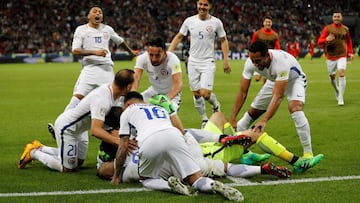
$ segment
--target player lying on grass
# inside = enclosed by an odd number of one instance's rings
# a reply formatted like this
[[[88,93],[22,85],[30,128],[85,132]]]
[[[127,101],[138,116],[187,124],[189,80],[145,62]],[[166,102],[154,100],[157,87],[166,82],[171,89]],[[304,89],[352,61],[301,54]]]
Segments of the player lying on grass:
[[[170,101],[166,95],[163,94],[159,94],[154,96],[149,99],[149,102],[155,105],[161,106],[167,110],[173,123],[177,124],[173,126],[177,127],[181,132],[185,133],[185,129],[183,128],[179,129],[179,126],[182,126],[180,118],[177,116],[173,116],[175,112],[175,108],[173,108],[173,105],[169,103]],[[267,160],[270,156],[270,154],[261,154],[255,153],[247,149],[244,149],[241,154],[239,154],[240,158],[239,159],[236,163],[251,165],[254,165],[260,162]],[[224,132],[220,134],[227,134],[229,135],[234,133],[233,129],[230,124],[231,123],[227,123]],[[229,161],[224,161],[227,162]]]
[[[242,132],[233,132],[231,125],[227,120],[224,114],[220,112],[215,112],[203,130],[195,129],[190,129],[188,130],[202,146],[203,153],[217,160],[221,160],[227,163],[231,162],[235,163],[239,161],[243,152],[253,144],[257,144],[263,151],[273,155],[287,162],[293,166],[295,172],[304,172],[318,164],[322,159],[324,155],[320,154],[311,158],[300,157],[290,152],[281,144],[265,132],[256,132],[250,129]],[[159,95],[155,100],[149,101],[163,107],[168,110],[171,109],[171,103],[167,101],[165,95]],[[239,140],[250,139],[249,145],[243,146],[235,143],[239,142]],[[224,136],[223,133],[233,134],[235,136]]]

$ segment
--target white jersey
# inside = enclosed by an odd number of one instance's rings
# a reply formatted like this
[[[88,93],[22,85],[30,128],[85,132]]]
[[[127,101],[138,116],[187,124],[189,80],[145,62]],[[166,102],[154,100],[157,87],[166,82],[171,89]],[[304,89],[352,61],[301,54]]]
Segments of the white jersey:
[[[271,60],[270,66],[268,68],[264,68],[264,70],[259,70],[252,62],[249,57],[245,63],[243,73],[243,77],[247,79],[251,79],[255,71],[261,75],[267,78],[267,80],[274,81],[279,81],[286,80],[291,81],[297,79],[297,78],[306,79],[306,76],[297,60],[290,54],[282,50],[276,50],[270,49],[268,50]]]
[[[163,63],[162,63],[158,66],[153,66],[151,63],[148,52],[146,52],[137,57],[136,62],[135,68],[141,69],[146,71],[149,77],[149,81],[154,90],[159,93],[167,94],[171,89],[173,85],[173,82],[172,75],[182,72],[179,58],[173,53],[171,52],[166,52],[167,56]]]
[[[196,62],[204,62],[205,59],[209,61],[214,60],[214,48],[215,38],[217,37],[221,38],[227,36],[223,26],[221,20],[215,17],[210,15],[209,19],[203,20],[199,19],[198,14],[190,17],[186,18],[181,27],[179,32],[185,36],[190,32],[190,47],[189,56],[190,54],[189,60],[192,60]]]
[[[149,104],[142,103],[133,104],[128,106],[122,114],[120,120],[120,126],[119,135],[123,134],[128,135],[132,134],[135,127],[136,133],[136,139],[138,142],[140,147],[142,142],[147,138],[157,132],[165,129],[174,128],[171,123],[170,118],[169,120],[169,115],[166,110],[161,107]]]
[[[81,100],[79,104],[74,108],[64,111],[57,119],[55,123],[57,129],[64,131],[71,135],[76,136],[80,134],[85,131],[89,130],[91,126],[91,119],[105,120],[105,115],[110,111],[111,107],[119,104],[121,99],[114,100],[113,95],[113,90],[111,84],[105,84],[94,90]]]
[[[109,49],[109,45],[110,39],[118,45],[124,42],[124,39],[117,34],[112,27],[104,24],[100,24],[99,28],[96,29],[88,26],[88,24],[84,24],[77,27],[75,31],[73,40],[72,45],[72,50],[79,48],[87,50],[99,50],[104,49],[108,51],[105,57],[92,55],[86,56],[83,57],[83,61],[84,65],[91,64],[113,64],[111,57],[111,53]]]

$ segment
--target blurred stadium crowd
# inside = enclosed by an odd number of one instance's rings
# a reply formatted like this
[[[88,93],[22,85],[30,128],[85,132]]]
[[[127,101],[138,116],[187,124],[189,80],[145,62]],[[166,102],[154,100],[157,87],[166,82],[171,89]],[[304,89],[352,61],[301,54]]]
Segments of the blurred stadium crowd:
[[[134,1],[126,0],[85,1],[79,0],[40,0],[36,1],[28,0],[2,0],[0,15],[1,19],[0,48],[0,55],[15,53],[52,53],[61,51],[65,53],[70,52],[73,33],[78,25],[86,23],[88,10],[93,5],[99,5],[103,8],[105,23],[110,25],[135,49],[143,49],[146,41],[151,35],[157,35],[165,37],[169,42],[178,31],[182,22],[186,17],[196,14],[196,0],[138,0]],[[360,8],[360,1],[356,0],[339,1],[331,0],[260,0],[256,1],[250,0],[216,0],[210,13],[222,20],[230,43],[230,49],[238,51],[247,49],[253,32],[262,27],[263,17],[269,14],[273,19],[273,29],[278,32],[281,38],[281,45],[284,50],[287,43],[296,40],[300,43],[301,49],[306,49],[311,38],[319,36],[322,28],[326,24],[321,16],[330,16],[334,10],[340,8],[344,15],[357,15]]]

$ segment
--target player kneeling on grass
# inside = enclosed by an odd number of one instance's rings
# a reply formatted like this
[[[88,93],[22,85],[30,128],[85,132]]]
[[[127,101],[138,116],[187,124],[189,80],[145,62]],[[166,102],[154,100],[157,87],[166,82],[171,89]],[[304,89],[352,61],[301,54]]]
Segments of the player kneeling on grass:
[[[190,152],[198,165],[199,165],[204,176],[212,177],[216,176],[219,177],[228,175],[245,178],[260,174],[268,174],[283,178],[288,178],[290,175],[290,170],[284,167],[276,166],[271,163],[267,163],[261,166],[253,166],[242,164],[235,164],[225,163],[221,161],[203,157],[202,151],[200,145],[191,134],[189,131],[184,136],[185,140]],[[116,155],[117,147],[105,142],[101,142],[97,160],[98,160],[97,167],[98,171],[97,175],[103,179],[111,179],[114,173],[114,160]],[[138,156],[138,151],[136,143],[132,142],[129,142],[131,148],[124,166],[125,170],[123,176],[124,182],[138,182],[140,178],[137,173]],[[105,119],[104,127],[108,132],[114,136],[118,136],[120,115],[122,111],[120,107],[113,107]],[[145,187],[152,189],[160,189],[164,191],[169,191],[172,189],[166,184],[161,188],[152,186],[158,184],[157,181],[144,181],[143,183]]]
[[[266,133],[259,132],[255,132],[250,129],[243,132],[239,132],[235,133],[232,128],[230,123],[226,119],[224,114],[220,112],[215,112],[203,130],[195,129],[189,129],[188,132],[190,132],[201,145],[203,150],[204,155],[210,156],[214,159],[221,160],[226,163],[236,163],[241,160],[241,156],[251,145],[256,143],[263,151],[273,155],[287,162],[293,166],[295,172],[304,172],[318,164],[322,159],[324,155],[322,154],[309,158],[300,157],[290,152],[282,145],[277,141]],[[158,104],[167,107],[172,103],[158,102]],[[228,136],[224,135],[225,132],[235,136]],[[164,94],[162,97],[166,97]]]
[[[58,116],[55,122],[55,135],[57,143],[57,148],[46,147],[37,142],[27,144],[19,160],[18,165],[19,170],[23,168],[34,159],[41,161],[43,163],[50,168],[62,172],[67,172],[74,171],[82,165],[85,159],[88,147],[88,135],[84,136],[83,132],[90,130],[95,137],[118,146],[120,139],[111,135],[103,129],[103,125],[105,117],[112,107],[118,105],[121,101],[120,97],[125,95],[131,88],[133,81],[133,71],[129,69],[122,69],[117,72],[112,83],[102,85],[88,94],[77,106],[64,112]]]
[[[172,191],[182,194],[191,196],[195,194],[193,190],[210,193],[219,193],[229,200],[240,201],[244,199],[243,195],[236,189],[207,177],[203,177],[199,167],[190,153],[186,144],[180,131],[172,125],[167,111],[161,107],[145,103],[141,94],[137,92],[129,92],[125,97],[124,102],[126,107],[120,118],[120,131],[119,129],[120,143],[116,157],[115,172],[111,183],[118,184],[123,182],[124,163],[126,162],[131,131],[136,129],[136,141],[138,142],[139,150],[138,156],[139,160],[138,165],[138,171],[142,180],[158,180],[164,183],[167,179],[167,184],[171,187]],[[185,185],[182,181],[183,180],[192,187]],[[163,175],[164,171],[169,173]]]

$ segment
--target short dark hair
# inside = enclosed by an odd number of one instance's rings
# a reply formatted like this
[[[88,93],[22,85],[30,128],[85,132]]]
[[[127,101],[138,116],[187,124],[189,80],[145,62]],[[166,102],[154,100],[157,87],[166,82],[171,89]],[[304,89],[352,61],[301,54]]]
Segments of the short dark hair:
[[[125,88],[129,85],[133,83],[134,79],[134,71],[130,69],[121,69],[115,74],[114,83],[120,88]]]
[[[159,37],[154,37],[156,38],[152,38],[148,41],[147,45],[149,46],[160,47],[165,50],[166,49],[165,40],[163,38]]]
[[[251,44],[251,46],[249,48],[249,52],[256,53],[256,52],[260,52],[262,56],[265,56],[267,54],[268,50],[267,44],[265,42],[258,40]]]
[[[105,117],[104,125],[105,123],[106,127],[108,127],[110,128],[105,130],[109,130],[118,129],[120,128],[120,117],[123,111],[123,108],[118,106],[113,106],[109,112]]]
[[[143,101],[143,97],[139,92],[135,91],[131,91],[129,92],[125,95],[124,102],[125,103],[130,100],[133,99],[138,99],[142,101]]]
[[[266,19],[272,20],[272,17],[270,16],[265,16],[263,19],[263,21]]]

